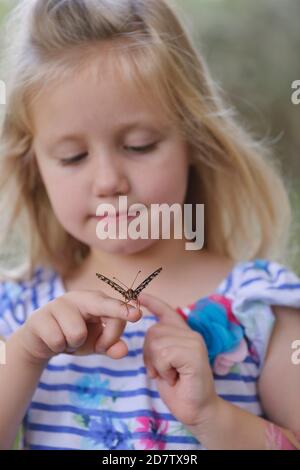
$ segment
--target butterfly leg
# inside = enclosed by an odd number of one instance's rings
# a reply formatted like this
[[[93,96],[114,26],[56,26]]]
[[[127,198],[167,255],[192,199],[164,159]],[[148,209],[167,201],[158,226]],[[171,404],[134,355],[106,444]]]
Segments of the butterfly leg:
[[[127,318],[129,315],[128,302],[130,301],[127,300],[125,301],[124,301],[127,311]]]

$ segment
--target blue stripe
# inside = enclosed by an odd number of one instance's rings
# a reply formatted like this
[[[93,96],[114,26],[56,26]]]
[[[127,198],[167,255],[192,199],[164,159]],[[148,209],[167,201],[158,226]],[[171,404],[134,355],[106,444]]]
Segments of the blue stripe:
[[[144,317],[143,315],[143,320],[147,320],[151,321],[158,322],[158,319],[153,315],[145,315]]]
[[[49,405],[46,403],[37,402],[33,401],[30,406],[30,409],[36,410],[40,410],[52,412],[67,412],[92,416],[103,416],[114,419],[115,418],[123,419],[134,418],[146,417],[153,418],[153,411],[145,409],[130,411],[119,411],[103,410],[98,410],[70,405]],[[158,419],[166,421],[177,421],[171,413],[156,413],[155,415]]]
[[[23,325],[27,318],[27,313],[25,307],[25,303],[20,299],[19,298],[13,307],[11,303],[10,302],[11,313],[12,317],[17,324],[21,326],[22,325]],[[18,310],[18,316],[16,313]],[[20,316],[20,311],[22,312]],[[21,309],[20,307],[21,305]]]
[[[140,374],[147,374],[146,367],[141,367],[135,370],[119,370],[119,371],[106,368],[102,367],[88,367],[76,365],[71,363],[65,366],[58,366],[50,364],[47,365],[47,369],[54,372],[59,372],[67,370],[70,370],[81,373],[100,373],[115,377],[125,377],[136,376]]]
[[[107,389],[103,387],[84,387],[78,386],[71,384],[47,384],[43,382],[39,382],[38,388],[42,390],[46,390],[50,392],[69,391],[80,394],[100,394],[106,396],[117,398],[122,398],[133,397],[137,396],[144,395],[154,398],[160,398],[158,391],[153,391],[147,388],[142,388],[131,390],[124,391],[114,390]]]
[[[107,397],[120,398],[137,397],[135,396],[144,395],[154,398],[161,398],[158,392],[154,390],[151,390],[145,387],[132,390],[111,390],[106,388],[100,387],[81,387],[77,385],[67,384],[47,384],[43,382],[38,383],[38,388],[42,390],[46,390],[49,392],[59,392],[66,391],[80,394],[103,395]],[[234,398],[231,398],[236,401],[257,401],[257,397],[253,395],[227,395]],[[224,398],[226,396],[220,395]]]
[[[223,394],[219,394],[219,396],[225,400],[229,401],[233,403],[235,402],[248,403],[259,403],[259,397],[256,395],[243,395]]]
[[[124,332],[122,336],[126,338],[139,337],[143,337],[141,338],[145,337],[145,332],[141,331],[137,331],[133,332]]]
[[[287,283],[286,284],[282,284],[277,286],[269,286],[268,289],[271,290],[289,290],[300,289],[300,283],[295,284],[291,284]],[[288,305],[288,301],[286,300],[287,305]]]
[[[274,283],[276,284],[278,281],[279,276],[283,273],[288,273],[288,270],[285,268],[281,268],[277,273],[274,279],[273,280]]]
[[[129,351],[127,354],[127,356],[135,357],[140,355],[143,354],[143,349],[141,348],[137,348],[139,349]]]
[[[128,438],[135,439],[155,439],[155,442],[181,443],[192,444],[200,444],[194,437],[186,436],[169,436],[165,434],[154,434],[150,432],[140,432],[130,433],[128,430]],[[35,423],[28,423],[28,429],[38,431],[57,433],[66,433],[78,435],[88,438],[92,437],[88,430],[85,430],[69,426],[47,425]]]
[[[141,388],[133,390],[122,391],[116,390],[112,390],[99,387],[84,387],[84,394],[89,394],[93,395],[97,394],[111,397],[116,398],[125,398],[138,396],[143,395],[151,397],[160,399],[160,395],[157,391],[153,391],[147,388]],[[37,387],[42,390],[46,390],[49,392],[70,391],[74,393],[83,394],[83,387],[78,386],[70,384],[47,384],[40,382]],[[221,397],[227,400],[233,401],[244,402],[249,402],[258,401],[258,397],[255,395],[226,395],[220,394]]]
[[[244,287],[255,282],[259,281],[264,282],[268,281],[264,278],[260,277],[254,277],[256,278],[252,278],[245,281],[240,284],[240,288],[243,287]]]
[[[140,409],[132,411],[113,411],[104,409],[100,410],[78,407],[72,405],[56,404],[57,405],[38,402],[32,402],[29,409],[34,409],[46,411],[51,412],[70,412],[76,414],[90,415],[104,417],[102,416],[108,417],[114,419],[118,418],[121,419],[125,419],[143,417],[153,417],[153,412],[149,409]],[[157,419],[177,422],[176,418],[172,414],[168,413],[160,413],[156,412]]]
[[[32,306],[35,311],[39,306],[37,292],[37,288],[41,281],[40,276],[42,272],[42,269],[37,269],[33,274],[32,280],[28,282],[22,281],[17,281],[16,284],[20,287],[21,291],[19,297],[12,302],[8,294],[6,289],[4,289],[4,299],[7,303],[12,317],[15,322],[19,325],[23,325],[27,318],[28,314],[26,310],[27,304],[23,299],[23,295],[29,292]]]
[[[255,360],[252,356],[248,356],[244,359],[243,363],[247,363],[252,364],[258,367],[259,367],[260,363],[260,361],[259,360]]]
[[[40,269],[39,268],[36,272],[35,277],[31,286],[28,286],[28,289],[32,288],[31,289],[31,301],[33,309],[33,310],[37,310],[35,309],[39,308],[39,304],[37,296],[37,287],[41,282],[41,278],[42,270]]]
[[[240,288],[241,288],[259,281],[262,283],[262,287],[269,289],[275,290],[290,289],[296,289],[300,288],[300,283],[294,283],[296,284],[289,283],[274,285],[265,286],[266,283],[270,283],[271,282],[275,284],[276,284],[274,280],[268,281],[269,280],[261,277],[254,277],[256,278],[252,278],[245,281],[240,284]]]
[[[79,450],[78,448],[60,447],[55,447],[39,445],[33,445],[33,444],[26,447],[26,449],[28,448],[30,450]]]
[[[256,382],[257,378],[256,376],[244,375],[243,375],[236,373],[229,373],[224,376],[216,374],[214,374],[214,379],[217,381],[231,381],[250,382]]]
[[[50,282],[48,296],[48,303],[56,297],[55,287],[55,283],[56,285],[58,275],[55,272],[54,275],[51,277]]]
[[[63,372],[69,370],[80,373],[89,374],[99,374],[108,375],[112,377],[135,377],[138,375],[147,375],[147,371],[145,367],[140,367],[137,369],[117,370],[109,369],[105,367],[86,367],[71,363],[64,366],[56,366],[52,364],[47,364],[47,369],[52,372]],[[221,375],[219,376],[216,374],[215,376],[217,380],[238,380],[239,376],[243,382],[251,382],[251,378],[255,382],[255,377],[248,376],[236,374],[228,374],[225,376]],[[256,365],[258,365],[256,361],[249,356],[245,358],[244,362]]]

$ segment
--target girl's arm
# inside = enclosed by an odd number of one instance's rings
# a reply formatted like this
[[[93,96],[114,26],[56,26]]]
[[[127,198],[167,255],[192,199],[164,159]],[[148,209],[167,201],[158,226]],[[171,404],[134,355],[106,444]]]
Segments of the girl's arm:
[[[256,416],[220,398],[218,398],[216,403],[206,415],[205,419],[199,428],[189,429],[193,434],[207,449],[212,450],[218,449],[229,450],[293,450],[300,449],[300,438],[299,433],[278,426],[268,421]]]
[[[40,362],[35,363],[29,360],[20,344],[18,337],[18,331],[6,342],[6,364],[0,365],[0,449],[7,449],[11,448],[16,437],[19,426],[22,421],[37,385],[45,365]]]
[[[276,307],[274,311],[276,318],[275,325],[259,383],[259,393],[264,411],[270,421],[267,421],[237,407],[220,398],[217,399],[215,404],[207,411],[207,415],[200,428],[191,430],[207,449],[300,449],[300,364],[294,364],[291,357],[293,352],[292,343],[300,338],[300,312],[294,309]]]

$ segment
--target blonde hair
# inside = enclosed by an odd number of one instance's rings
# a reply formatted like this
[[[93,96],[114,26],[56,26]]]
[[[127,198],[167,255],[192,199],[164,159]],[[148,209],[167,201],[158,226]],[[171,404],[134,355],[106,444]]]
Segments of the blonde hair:
[[[205,248],[218,254],[237,260],[282,255],[287,238],[290,213],[288,197],[277,169],[268,152],[237,124],[234,113],[223,104],[223,99],[212,80],[204,62],[178,18],[175,8],[165,0],[26,0],[19,3],[8,18],[5,34],[10,30],[7,56],[11,61],[4,66],[10,71],[7,81],[7,102],[2,127],[0,154],[1,161],[0,188],[11,209],[9,218],[4,223],[5,234],[14,223],[23,223],[22,235],[28,240],[28,268],[30,272],[40,263],[50,264],[61,274],[66,275],[83,261],[89,252],[89,247],[68,234],[59,223],[54,214],[32,153],[32,131],[29,113],[30,105],[40,91],[56,80],[62,80],[83,69],[87,56],[99,52],[100,43],[115,44],[115,64],[128,83],[149,92],[159,101],[166,114],[183,134],[189,144],[192,162],[186,202],[205,203]]]

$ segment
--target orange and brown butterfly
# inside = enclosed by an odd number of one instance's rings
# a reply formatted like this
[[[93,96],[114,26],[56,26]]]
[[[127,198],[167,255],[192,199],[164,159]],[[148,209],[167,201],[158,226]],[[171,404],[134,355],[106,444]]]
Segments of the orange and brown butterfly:
[[[152,279],[158,275],[161,271],[163,267],[160,267],[147,277],[136,289],[132,289],[134,283],[138,276],[141,271],[138,272],[130,288],[129,288],[121,281],[114,277],[112,277],[126,287],[126,290],[114,281],[99,273],[96,273],[96,276],[100,279],[105,282],[122,295],[125,299],[125,305],[129,314],[127,305],[131,300],[135,301],[138,309],[140,308],[140,304],[138,298],[138,296],[143,289],[150,283]]]

